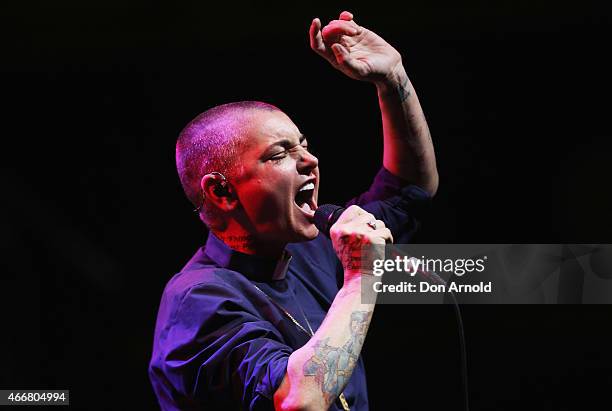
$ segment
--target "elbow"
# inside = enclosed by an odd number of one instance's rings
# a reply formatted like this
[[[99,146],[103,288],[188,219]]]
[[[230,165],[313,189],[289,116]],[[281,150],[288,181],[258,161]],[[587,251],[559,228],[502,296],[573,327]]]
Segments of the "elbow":
[[[436,172],[434,172],[427,187],[424,188],[432,198],[434,197],[437,192],[439,185],[439,175],[436,170]]]
[[[279,386],[273,395],[274,409],[278,411],[319,411],[324,409],[328,409],[331,404],[327,404],[326,400],[323,396],[321,390],[316,388],[310,378],[305,379],[304,375],[301,373],[303,361],[301,361],[299,355],[304,351],[301,349],[292,353],[289,358],[287,370]]]
[[[439,185],[439,176],[436,170],[434,172],[427,175],[421,176],[421,178],[416,178],[412,179],[412,184],[416,185],[425,192],[426,192],[429,197],[433,198],[437,192]]]
[[[437,192],[439,184],[439,176],[435,162],[436,161],[430,162],[422,161],[416,165],[412,163],[403,167],[394,167],[385,165],[385,168],[392,174],[403,180],[408,184],[413,184],[419,187],[426,192],[430,197],[434,197]]]
[[[417,179],[418,181],[417,185],[421,187],[425,191],[433,198],[437,192],[439,185],[439,175],[434,161],[432,168],[431,166],[424,171],[422,171]]]
[[[419,172],[417,172],[418,180],[420,180],[420,186],[431,196],[429,197],[434,197],[437,192],[439,185],[439,174],[437,168],[435,157],[434,157],[426,161],[424,159],[421,167]]]
[[[308,395],[309,391],[305,386],[300,389],[294,385],[292,390],[291,385],[286,375],[273,397],[274,407],[275,411],[311,411],[320,410],[324,408],[315,396]]]

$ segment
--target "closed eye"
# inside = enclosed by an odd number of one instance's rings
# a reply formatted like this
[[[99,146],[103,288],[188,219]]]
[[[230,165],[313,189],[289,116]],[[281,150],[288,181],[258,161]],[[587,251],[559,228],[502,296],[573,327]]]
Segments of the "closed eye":
[[[272,156],[267,159],[269,160],[280,160],[286,157],[287,151],[285,150]]]
[[[286,157],[290,153],[294,153],[298,151],[300,147],[308,152],[308,143],[305,136],[302,135],[299,144],[292,144],[287,140],[282,141],[275,144],[276,145],[280,145],[284,147],[284,150],[275,153],[265,159],[265,161],[277,161],[281,160]]]

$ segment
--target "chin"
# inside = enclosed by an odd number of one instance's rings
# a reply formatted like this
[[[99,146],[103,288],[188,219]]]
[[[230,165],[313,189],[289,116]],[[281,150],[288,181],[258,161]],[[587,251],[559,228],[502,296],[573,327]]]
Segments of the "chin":
[[[291,237],[292,237],[290,243],[304,242],[312,240],[316,238],[320,232],[313,223],[310,227],[305,227],[300,229],[296,229]]]

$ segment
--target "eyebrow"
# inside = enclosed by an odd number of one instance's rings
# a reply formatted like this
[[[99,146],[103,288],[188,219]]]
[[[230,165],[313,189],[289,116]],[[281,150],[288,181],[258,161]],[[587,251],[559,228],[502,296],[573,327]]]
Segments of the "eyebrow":
[[[293,146],[293,142],[288,139],[281,139],[283,140],[276,141],[266,148],[266,152],[270,149],[274,147],[279,146],[284,148],[288,148],[292,146]],[[303,134],[299,134],[299,142],[300,144],[308,138]]]

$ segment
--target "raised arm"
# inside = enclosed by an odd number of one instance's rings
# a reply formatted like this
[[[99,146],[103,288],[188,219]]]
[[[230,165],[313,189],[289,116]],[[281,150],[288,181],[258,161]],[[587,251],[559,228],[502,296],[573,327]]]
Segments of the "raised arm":
[[[320,19],[314,19],[310,28],[310,44],[312,49],[332,64],[335,68],[354,79],[373,83],[377,88],[382,119],[384,140],[383,166],[395,175],[419,186],[434,196],[438,186],[438,176],[434,150],[429,129],[415,90],[410,81],[403,66],[401,55],[390,44],[373,32],[356,24],[351,13],[345,11],[340,14],[339,20],[333,20],[322,29]]]

